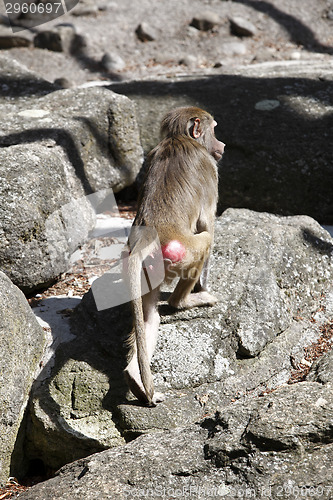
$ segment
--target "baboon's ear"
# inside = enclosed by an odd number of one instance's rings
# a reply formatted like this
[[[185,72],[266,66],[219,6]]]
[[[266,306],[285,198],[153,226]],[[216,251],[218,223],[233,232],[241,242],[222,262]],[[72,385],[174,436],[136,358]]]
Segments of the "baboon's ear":
[[[200,119],[198,118],[197,117],[194,121],[193,127],[192,130],[192,134],[193,138],[198,139],[201,135]]]

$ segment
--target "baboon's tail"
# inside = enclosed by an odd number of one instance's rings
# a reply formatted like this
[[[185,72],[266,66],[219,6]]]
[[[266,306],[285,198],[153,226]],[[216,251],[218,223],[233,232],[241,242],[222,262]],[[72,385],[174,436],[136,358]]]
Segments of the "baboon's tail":
[[[137,355],[138,363],[142,382],[146,395],[148,404],[153,405],[152,401],[154,393],[154,386],[152,377],[147,349],[146,335],[141,295],[142,295],[141,286],[141,278],[142,262],[145,257],[140,256],[140,254],[134,252],[129,257],[128,269],[131,298],[134,318],[134,327]]]

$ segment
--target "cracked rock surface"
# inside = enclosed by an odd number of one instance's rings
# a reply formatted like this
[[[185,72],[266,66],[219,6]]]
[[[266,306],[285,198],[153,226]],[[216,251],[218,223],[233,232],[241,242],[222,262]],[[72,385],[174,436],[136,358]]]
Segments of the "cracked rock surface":
[[[304,347],[320,339],[322,325],[332,317],[331,285],[333,272],[332,259],[333,239],[320,225],[308,217],[283,217],[230,208],[217,221],[211,280],[212,291],[219,297],[219,303],[213,307],[174,312],[166,305],[167,291],[162,291],[160,304],[161,324],[158,345],[152,361],[156,390],[167,393],[166,401],[153,408],[144,407],[128,394],[122,376],[126,352],[123,342],[132,326],[129,304],[97,311],[92,291],[87,293],[71,317],[74,340],[59,346],[50,378],[41,377],[33,389],[28,421],[29,438],[26,444],[27,457],[39,456],[53,471],[69,461],[106,448],[116,446],[142,434],[190,426],[221,409],[238,407],[251,414],[251,425],[246,424],[249,443],[268,447],[272,444],[272,451],[280,451],[286,448],[301,449],[304,432],[309,440],[312,430],[317,436],[313,441],[330,439],[330,424],[324,413],[323,424],[302,424],[302,415],[306,413],[295,404],[294,434],[283,425],[283,405],[272,404],[272,414],[259,412],[254,416],[252,402],[257,396],[266,394],[289,381],[294,366],[303,361]],[[316,369],[317,377],[310,380],[329,381],[328,368]],[[239,435],[231,435],[232,441],[244,451],[242,430]],[[321,389],[320,383],[304,384],[313,399],[311,388]],[[294,397],[298,389],[288,388],[282,389]],[[314,423],[322,409],[318,402],[318,412],[314,414]],[[297,434],[297,418],[302,432]],[[100,280],[108,280],[108,272]]]
[[[283,387],[268,395],[234,403],[196,424],[179,429],[157,432],[143,436],[124,446],[105,451],[63,467],[53,479],[34,487],[21,495],[24,500],[48,500],[56,497],[64,499],[100,499],[115,498],[124,499],[130,497],[144,498],[149,494],[155,499],[164,491],[170,499],[179,491],[194,495],[198,498],[224,498],[231,500],[246,492],[254,498],[298,498],[301,493],[311,492],[311,497],[318,499],[324,494],[329,496],[333,486],[331,471],[333,464],[333,438],[332,429],[333,407],[332,388],[330,384],[324,385],[313,382]]]

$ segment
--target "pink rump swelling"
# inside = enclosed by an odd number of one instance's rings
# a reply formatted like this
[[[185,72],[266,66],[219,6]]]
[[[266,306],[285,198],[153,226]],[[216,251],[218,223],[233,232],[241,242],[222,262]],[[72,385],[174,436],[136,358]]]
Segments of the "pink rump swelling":
[[[165,259],[167,259],[174,263],[181,261],[184,257],[186,252],[186,250],[183,244],[177,240],[172,240],[169,242],[161,248],[164,260]]]

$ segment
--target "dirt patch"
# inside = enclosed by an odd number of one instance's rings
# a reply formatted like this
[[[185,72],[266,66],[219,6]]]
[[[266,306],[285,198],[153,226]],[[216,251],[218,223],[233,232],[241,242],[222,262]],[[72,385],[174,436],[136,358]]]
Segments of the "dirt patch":
[[[333,0],[292,0],[267,0],[263,1],[247,0],[224,1],[220,0],[190,0],[161,2],[157,0],[142,0],[138,2],[127,0],[120,2],[109,0],[81,0],[79,4],[68,14],[30,30],[33,36],[39,32],[52,29],[60,23],[73,25],[76,33],[83,36],[86,47],[80,52],[56,52],[33,47],[19,47],[4,51],[50,81],[65,77],[70,85],[78,85],[93,81],[147,79],[156,79],[182,75],[217,74],[236,66],[266,61],[316,59],[329,59],[333,52]],[[190,25],[194,17],[207,17],[207,13],[219,20],[208,30],[200,30]],[[252,24],[254,31],[250,36],[236,35],[231,22],[236,18]],[[137,27],[142,23],[152,35],[153,40],[143,42],[137,36]],[[107,70],[105,66],[105,53],[110,55],[116,70]],[[5,13],[2,3],[0,12]]]

